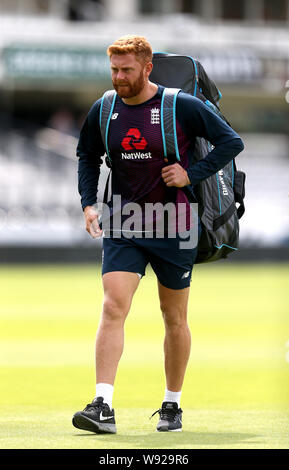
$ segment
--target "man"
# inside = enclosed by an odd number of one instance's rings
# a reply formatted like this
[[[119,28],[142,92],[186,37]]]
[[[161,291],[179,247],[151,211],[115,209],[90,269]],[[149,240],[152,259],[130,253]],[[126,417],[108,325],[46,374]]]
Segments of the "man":
[[[107,50],[110,60],[112,82],[117,95],[110,122],[107,144],[112,164],[112,194],[121,196],[125,203],[136,202],[142,207],[149,203],[181,202],[190,205],[184,188],[191,187],[220,170],[243,149],[243,143],[236,133],[198,99],[182,92],[178,95],[176,112],[177,122],[177,135],[181,162],[172,164],[164,160],[159,115],[163,87],[151,82],[149,78],[152,68],[152,48],[145,38],[137,36],[126,36],[117,40]],[[75,427],[99,433],[116,433],[116,426],[112,401],[115,378],[124,343],[124,324],[135,292],[145,271],[146,264],[150,263],[157,277],[160,305],[165,327],[164,347],[166,387],[157,427],[157,431],[182,431],[182,411],[180,407],[181,392],[190,352],[191,340],[187,320],[187,310],[192,269],[198,248],[179,249],[179,237],[126,237],[125,233],[117,234],[114,226],[108,237],[103,238],[102,278],[104,293],[103,311],[96,338],[96,398],[82,411],[77,412],[72,419]],[[96,197],[101,157],[106,151],[100,133],[100,116],[101,100],[97,100],[89,112],[81,131],[77,152],[79,159],[79,190],[86,223],[86,229],[93,238],[102,235],[97,212],[93,206],[96,202]],[[204,137],[215,146],[206,158],[192,165],[195,140],[196,136]]]

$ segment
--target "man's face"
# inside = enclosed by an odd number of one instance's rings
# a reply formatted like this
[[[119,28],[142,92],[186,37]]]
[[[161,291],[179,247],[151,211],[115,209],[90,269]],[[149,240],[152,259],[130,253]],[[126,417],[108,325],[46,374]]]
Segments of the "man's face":
[[[140,93],[143,89],[145,85],[148,75],[146,71],[146,66],[141,64],[136,58],[134,54],[122,54],[124,55],[113,54],[110,59],[111,68],[111,72],[112,82],[115,89],[120,98],[130,98],[134,97]]]

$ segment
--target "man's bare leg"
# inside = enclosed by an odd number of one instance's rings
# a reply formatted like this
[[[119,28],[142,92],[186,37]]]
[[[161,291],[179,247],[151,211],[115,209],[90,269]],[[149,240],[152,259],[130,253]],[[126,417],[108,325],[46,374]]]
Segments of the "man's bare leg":
[[[124,342],[124,323],[130,308],[133,297],[140,281],[139,277],[136,273],[120,272],[110,272],[103,275],[103,284],[104,294],[103,309],[100,323],[97,331],[95,351],[96,379],[96,383],[104,383],[113,385],[115,378],[119,361],[123,352]]]
[[[173,392],[177,392],[181,391],[184,379],[186,369],[190,354],[191,344],[191,336],[187,321],[187,310],[189,294],[189,287],[184,289],[176,290],[170,289],[163,286],[158,282],[160,305],[164,321],[165,329],[164,350],[166,383],[167,389]]]
[[[130,308],[132,299],[139,283],[139,277],[136,273],[120,272],[111,272],[103,275],[104,300],[101,320],[98,328],[96,340],[96,395],[92,403],[87,405],[85,409],[74,414],[72,422],[76,428],[97,433],[116,433],[116,425],[114,411],[112,408],[112,398],[113,386],[119,361],[122,354],[124,343],[124,323]]]

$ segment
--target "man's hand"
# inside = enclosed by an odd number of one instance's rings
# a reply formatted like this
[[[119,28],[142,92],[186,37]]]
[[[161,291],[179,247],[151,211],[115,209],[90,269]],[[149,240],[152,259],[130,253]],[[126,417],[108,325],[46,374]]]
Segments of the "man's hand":
[[[90,234],[92,238],[97,238],[102,236],[102,231],[99,226],[98,219],[98,214],[96,210],[93,206],[86,206],[84,210],[84,214],[87,232]]]
[[[175,186],[176,187],[183,187],[190,184],[190,181],[187,173],[181,165],[177,163],[174,163],[174,164],[166,166],[162,168],[162,177],[166,185],[169,187]],[[167,159],[164,160],[167,161]]]

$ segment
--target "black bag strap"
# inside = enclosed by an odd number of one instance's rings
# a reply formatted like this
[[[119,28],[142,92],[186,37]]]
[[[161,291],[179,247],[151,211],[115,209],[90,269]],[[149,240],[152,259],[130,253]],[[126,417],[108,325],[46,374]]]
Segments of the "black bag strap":
[[[235,171],[234,178],[234,184],[233,186],[235,201],[240,204],[237,210],[238,219],[240,219],[243,215],[245,211],[244,199],[245,197],[245,185],[246,175],[243,171],[236,170],[236,166],[234,161],[234,167]]]
[[[104,94],[101,100],[99,122],[102,139],[106,150],[105,158],[105,162],[107,166],[110,170],[106,181],[105,188],[103,196],[103,203],[107,203],[108,199],[111,179],[111,172],[112,164],[109,151],[108,144],[108,135],[110,120],[112,115],[115,102],[116,98],[116,94],[115,90],[107,90]]]
[[[112,172],[110,168],[107,178],[106,182],[105,187],[103,198],[103,203],[108,203],[108,198],[110,186],[111,176],[111,174]]]
[[[215,231],[220,227],[226,223],[227,221],[233,214],[236,210],[236,206],[234,201],[225,212],[213,221],[213,231]]]
[[[108,133],[109,129],[110,121],[112,115],[117,94],[116,94],[115,90],[107,90],[104,94],[101,100],[100,111],[99,122],[102,139],[105,147],[106,151],[107,160],[111,163],[110,155],[108,145]]]

